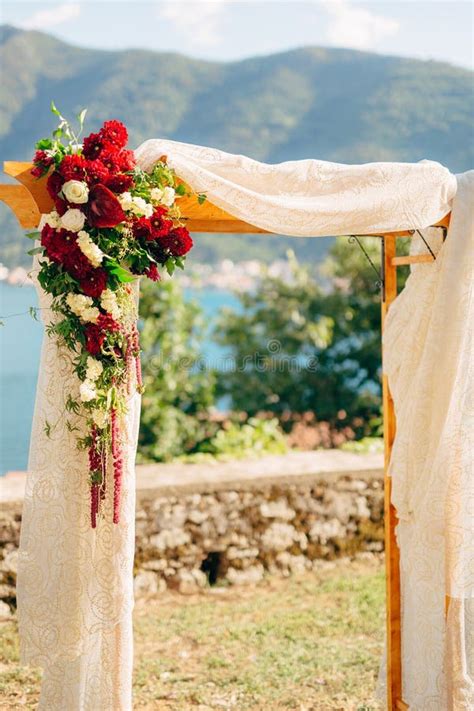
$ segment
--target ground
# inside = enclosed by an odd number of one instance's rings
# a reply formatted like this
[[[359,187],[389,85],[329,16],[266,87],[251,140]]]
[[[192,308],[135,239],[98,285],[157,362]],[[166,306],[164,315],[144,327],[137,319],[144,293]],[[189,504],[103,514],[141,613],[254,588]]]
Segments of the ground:
[[[283,579],[272,577],[256,586],[244,588],[213,587],[199,594],[188,596],[167,592],[154,599],[138,601],[135,610],[135,648],[134,709],[154,711],[210,711],[214,709],[242,711],[281,711],[291,709],[298,711],[373,711],[380,708],[372,698],[383,642],[384,616],[384,575],[380,559],[367,557],[353,561],[342,560],[314,572]],[[3,623],[0,645],[0,693],[3,709],[35,709],[39,690],[39,673],[18,665],[18,641],[15,623]]]

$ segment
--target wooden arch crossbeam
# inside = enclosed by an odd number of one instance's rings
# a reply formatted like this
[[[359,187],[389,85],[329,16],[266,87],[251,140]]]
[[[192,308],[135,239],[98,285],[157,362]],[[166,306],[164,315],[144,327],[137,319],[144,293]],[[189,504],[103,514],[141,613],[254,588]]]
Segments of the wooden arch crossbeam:
[[[396,512],[391,503],[391,479],[386,475],[396,428],[394,407],[385,375],[383,381],[383,404],[385,467],[385,511],[384,515],[385,527],[386,590],[387,666],[387,707],[389,711],[402,711],[409,708],[402,699],[401,618],[400,593],[399,551],[396,543],[395,528],[397,521]],[[12,209],[20,225],[25,228],[35,228],[39,223],[40,215],[51,211],[53,203],[46,189],[46,179],[34,179],[30,172],[33,164],[25,162],[5,161],[4,172],[17,180],[19,184],[0,184],[0,199]],[[180,211],[190,232],[239,233],[266,233],[266,231],[238,219],[206,200],[201,206],[195,198],[180,197]],[[432,255],[397,256],[397,238],[413,236],[413,231],[376,233],[382,240],[382,265],[384,280],[382,299],[382,331],[389,306],[397,296],[397,267],[410,264],[433,261]],[[449,228],[450,214],[449,214],[434,226]],[[352,232],[349,224],[347,234]]]

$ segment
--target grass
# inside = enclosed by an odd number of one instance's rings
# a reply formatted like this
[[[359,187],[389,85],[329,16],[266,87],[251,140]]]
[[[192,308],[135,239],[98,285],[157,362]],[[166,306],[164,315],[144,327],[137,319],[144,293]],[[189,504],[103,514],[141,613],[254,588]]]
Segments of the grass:
[[[285,579],[270,578],[254,588],[216,587],[188,597],[170,591],[155,598],[137,602],[135,613],[135,648],[134,709],[166,711],[204,711],[209,709],[267,711],[294,709],[298,711],[370,711],[379,708],[372,698],[382,646],[384,622],[383,616],[384,580],[381,561],[358,560],[350,562],[339,561],[331,566],[322,566],[321,571]],[[1,709],[34,708],[38,698],[39,674],[18,665],[17,631],[14,622],[3,625],[0,647],[0,694],[4,700]]]

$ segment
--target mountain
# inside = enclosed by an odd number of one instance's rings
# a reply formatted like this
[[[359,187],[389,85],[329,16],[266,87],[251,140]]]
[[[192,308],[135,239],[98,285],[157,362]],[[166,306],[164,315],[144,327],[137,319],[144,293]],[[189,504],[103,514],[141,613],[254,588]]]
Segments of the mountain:
[[[3,79],[0,95],[0,159],[30,159],[35,140],[50,133],[56,122],[48,107],[52,98],[65,116],[73,116],[88,106],[87,131],[96,130],[104,119],[115,117],[127,123],[132,147],[154,136],[213,146],[269,162],[311,157],[349,163],[383,160],[417,161],[423,158],[438,160],[456,172],[472,168],[474,148],[472,120],[474,101],[472,72],[443,63],[400,58],[350,50],[310,47],[228,63],[201,61],[178,54],[140,50],[104,51],[73,47],[47,34],[2,26],[0,38],[0,63]],[[236,255],[270,259],[282,254],[290,243],[304,258],[316,258],[322,246],[317,240],[266,237],[217,239],[209,236],[200,236],[194,259]],[[23,248],[11,219],[6,222],[6,208],[2,208],[0,245],[5,263],[17,263]]]

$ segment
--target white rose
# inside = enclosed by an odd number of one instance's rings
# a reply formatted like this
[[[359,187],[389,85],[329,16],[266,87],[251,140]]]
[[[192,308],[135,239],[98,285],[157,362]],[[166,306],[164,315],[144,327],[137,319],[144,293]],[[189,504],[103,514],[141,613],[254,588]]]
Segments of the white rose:
[[[163,191],[163,195],[161,201],[165,206],[169,207],[174,204],[175,198],[175,191],[173,188],[169,187],[165,187]]]
[[[130,208],[135,214],[140,215],[144,215],[149,218],[153,213],[153,206],[145,201],[145,199],[141,197],[132,197],[132,207]]]
[[[96,322],[100,313],[98,308],[94,307],[92,298],[81,294],[67,293],[66,302],[72,312],[84,322]]]
[[[150,192],[150,196],[152,201],[155,202],[160,202],[163,196],[163,190],[160,190],[162,189],[154,187]]]
[[[78,209],[68,209],[61,218],[61,226],[70,231],[75,232],[79,232],[83,228],[85,221],[85,214]]]
[[[94,383],[88,380],[86,380],[81,383],[80,388],[80,398],[82,402],[89,402],[95,399],[97,394],[95,388]]]
[[[103,410],[98,410],[96,409],[92,411],[92,418],[95,425],[101,429],[105,427],[107,423],[107,412]]]
[[[54,210],[49,213],[42,214],[38,226],[38,230],[41,231],[46,224],[53,228],[56,228],[60,226],[60,221],[61,219],[58,213]]]
[[[95,381],[99,378],[103,371],[103,366],[101,362],[93,357],[89,356],[87,359],[86,370],[86,379],[90,381]]]
[[[85,322],[89,322],[96,323],[100,313],[97,307],[86,307],[82,312],[80,318]]]
[[[73,180],[69,180],[63,184],[62,192],[67,201],[78,204],[82,204],[88,202],[89,189],[86,183],[82,181]]]

